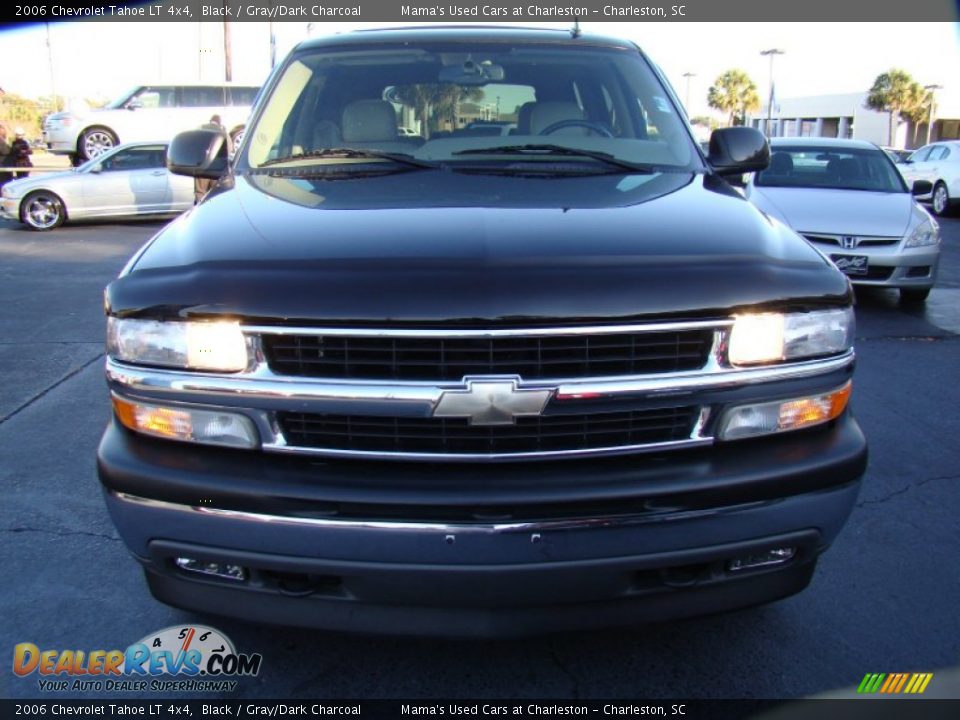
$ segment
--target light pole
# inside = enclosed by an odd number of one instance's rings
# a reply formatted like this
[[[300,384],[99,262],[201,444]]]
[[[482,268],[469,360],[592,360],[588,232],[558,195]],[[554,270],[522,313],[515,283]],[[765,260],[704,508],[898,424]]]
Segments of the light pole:
[[[769,57],[769,89],[768,107],[766,123],[766,133],[768,137],[771,135],[772,115],[772,110],[774,98],[774,85],[773,72],[774,58],[778,55],[784,55],[785,51],[774,48],[763,50],[760,54]]]
[[[52,112],[57,112],[59,109],[57,105],[57,97],[54,66],[49,22],[45,22],[46,30],[46,43],[48,58],[50,76]]]
[[[691,113],[690,106],[690,92],[691,78],[696,77],[696,73],[687,72],[682,75],[686,80],[685,107],[688,117]]]
[[[933,121],[935,101],[935,91],[942,89],[944,87],[936,84],[934,84],[924,86],[924,89],[929,90],[929,101],[930,101],[927,131],[926,138],[926,144],[931,143],[931,134]]]

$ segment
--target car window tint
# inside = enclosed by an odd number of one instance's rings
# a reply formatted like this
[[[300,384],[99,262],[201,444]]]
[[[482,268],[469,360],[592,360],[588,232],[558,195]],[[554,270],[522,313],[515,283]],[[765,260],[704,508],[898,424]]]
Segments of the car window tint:
[[[914,162],[921,162],[926,160],[932,147],[928,146],[919,149],[915,152],[909,157],[909,161]]]
[[[142,147],[127,148],[101,161],[101,168],[105,172],[127,171],[165,167],[165,148],[161,146],[146,146]]]
[[[537,144],[558,144],[568,149],[605,153],[625,161],[688,169],[699,163],[690,138],[665,89],[641,56],[627,50],[578,47],[575,52],[531,43],[436,43],[425,41],[390,50],[361,49],[344,52],[306,50],[299,54],[275,83],[245,146],[246,159],[254,168],[267,161],[345,145],[365,149],[409,153],[428,161],[474,163],[481,150],[504,144],[495,138],[509,134],[513,151]],[[482,161],[489,164],[516,162],[509,152]],[[528,162],[556,162],[555,156],[526,153]]]
[[[236,106],[248,106],[252,105],[255,99],[258,89],[254,87],[234,87],[229,89],[230,101],[231,105]]]
[[[935,161],[943,159],[946,157],[947,151],[946,147],[942,146],[934,146],[931,150],[927,159],[929,161]]]
[[[131,100],[136,100],[143,108],[150,109],[175,107],[175,90],[171,87],[145,87],[134,96]]]
[[[219,107],[227,104],[225,98],[227,91],[226,87],[220,87],[210,86],[204,87],[185,87],[181,89],[181,105],[184,107]]]
[[[825,145],[799,147],[773,146],[770,163],[767,169],[757,174],[755,182],[758,186],[837,189],[842,190],[861,190],[881,192],[906,192],[898,172],[879,148],[845,148]]]

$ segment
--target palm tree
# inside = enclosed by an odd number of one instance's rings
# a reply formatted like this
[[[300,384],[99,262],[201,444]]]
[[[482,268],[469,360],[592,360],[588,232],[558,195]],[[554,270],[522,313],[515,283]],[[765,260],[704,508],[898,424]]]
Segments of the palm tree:
[[[429,138],[430,130],[435,130],[439,120],[446,119],[455,124],[455,118],[460,102],[483,99],[483,91],[478,88],[468,88],[450,84],[432,84],[420,83],[397,87],[393,95],[398,101],[414,109],[414,113],[419,122],[424,138]]]
[[[889,113],[889,123],[888,144],[892,147],[895,143],[896,126],[900,119],[922,119],[923,111],[929,101],[929,93],[905,71],[900,69],[892,69],[877,76],[868,93],[865,108]]]
[[[729,115],[729,125],[743,124],[747,112],[759,110],[760,102],[756,85],[743,70],[731,69],[719,76],[708,90],[708,105]]]

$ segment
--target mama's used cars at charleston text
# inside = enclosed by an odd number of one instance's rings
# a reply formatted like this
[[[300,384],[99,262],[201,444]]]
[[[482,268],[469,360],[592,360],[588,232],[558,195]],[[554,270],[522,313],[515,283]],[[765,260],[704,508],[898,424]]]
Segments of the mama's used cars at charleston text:
[[[494,636],[626,623],[724,610],[782,598],[803,588],[852,509],[866,461],[865,439],[847,408],[854,362],[852,292],[847,278],[795,233],[755,209],[722,176],[761,170],[770,159],[766,140],[751,128],[719,129],[704,157],[659,69],[632,43],[554,30],[434,28],[363,32],[304,42],[277,68],[254,111],[249,132],[229,166],[220,134],[199,129],[175,137],[167,161],[175,172],[222,179],[202,203],[154,236],[107,289],[108,378],[114,414],[98,452],[107,507],[157,598],[172,605],[255,620],[357,631]],[[496,105],[511,134],[477,136],[465,131],[477,108]]]

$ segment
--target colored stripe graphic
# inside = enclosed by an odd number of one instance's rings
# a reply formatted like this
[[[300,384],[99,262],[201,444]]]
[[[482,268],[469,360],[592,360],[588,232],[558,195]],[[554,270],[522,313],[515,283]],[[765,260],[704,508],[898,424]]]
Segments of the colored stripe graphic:
[[[933,676],[933,673],[867,673],[862,680],[857,689],[857,694],[872,694],[876,693],[887,694],[921,694],[925,691]]]

